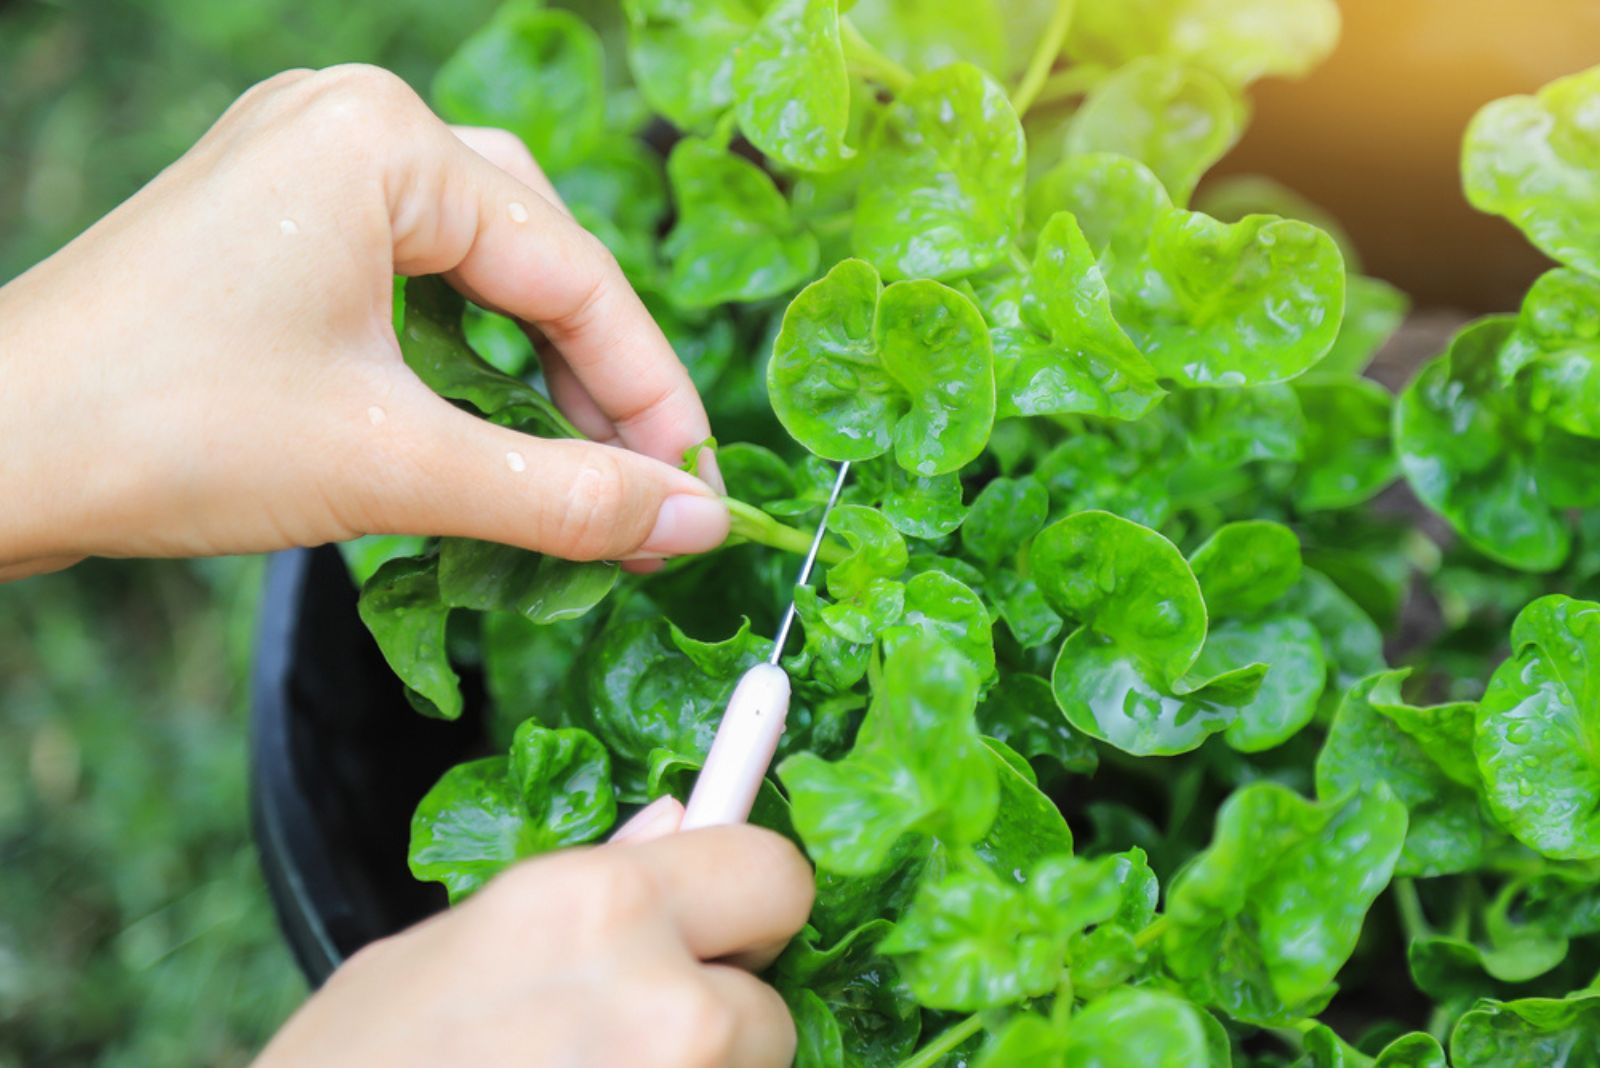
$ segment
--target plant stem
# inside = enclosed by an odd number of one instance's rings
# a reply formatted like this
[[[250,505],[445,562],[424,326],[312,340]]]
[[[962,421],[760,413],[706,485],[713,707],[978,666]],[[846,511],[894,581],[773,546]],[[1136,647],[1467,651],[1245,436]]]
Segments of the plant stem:
[[[1083,94],[1107,74],[1107,68],[1097,64],[1079,64],[1058,72],[1047,78],[1031,106],[1038,107],[1058,104]]]
[[[1428,936],[1432,929],[1424,914],[1414,880],[1407,878],[1395,880],[1394,887],[1395,898],[1403,929],[1410,940]]]
[[[1141,930],[1134,935],[1134,944],[1136,948],[1143,949],[1160,938],[1165,932],[1169,924],[1169,918],[1162,914]]]
[[[893,92],[901,92],[914,80],[913,76],[906,68],[871,44],[848,17],[840,17],[840,27],[843,49],[847,62],[855,66],[868,76],[873,77]]]
[[[730,497],[722,498],[730,513],[729,539],[737,538],[800,555],[804,555],[809,550],[814,534],[785,525],[754,506]],[[825,564],[834,565],[844,559],[849,552],[837,542],[825,539],[819,548],[818,560]]]
[[[901,1062],[898,1068],[930,1068],[948,1053],[952,1051],[982,1029],[983,1024],[980,1016],[975,1014],[945,1030],[932,1041]]]
[[[1075,0],[1057,0],[1055,8],[1021,81],[1012,97],[1012,104],[1019,117],[1024,116],[1038,97],[1063,46],[1070,26],[1075,6]]]

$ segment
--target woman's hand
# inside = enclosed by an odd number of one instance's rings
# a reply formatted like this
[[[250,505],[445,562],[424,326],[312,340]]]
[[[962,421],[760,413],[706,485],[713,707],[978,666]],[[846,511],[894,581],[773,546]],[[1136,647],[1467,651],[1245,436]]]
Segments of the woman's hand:
[[[727,515],[711,486],[674,469],[686,449],[710,435],[706,414],[683,367],[604,247],[571,219],[521,143],[502,131],[447,128],[400,79],[372,67],[281,74],[247,92],[190,152],[77,240],[0,291],[0,579],[62,565],[82,556],[185,556],[257,551],[338,540],[372,532],[475,536],[577,559],[649,559],[712,548],[726,536]],[[392,275],[442,273],[472,299],[534,325],[554,345],[544,367],[557,403],[596,443],[539,440],[471,417],[431,393],[403,364],[391,323]],[[715,468],[700,472],[720,491]]]
[[[291,1020],[262,1055],[256,1068],[374,1065],[560,1066],[564,1068],[783,1068],[793,1060],[794,1026],[778,994],[729,959],[757,968],[770,961],[805,921],[812,899],[813,874],[798,851],[782,837],[751,827],[725,827],[614,844],[535,860],[503,874],[462,906],[358,953]]]

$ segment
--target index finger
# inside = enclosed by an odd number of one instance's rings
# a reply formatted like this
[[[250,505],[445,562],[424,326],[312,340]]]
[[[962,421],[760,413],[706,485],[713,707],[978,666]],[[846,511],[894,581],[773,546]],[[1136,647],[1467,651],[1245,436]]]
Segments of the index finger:
[[[419,155],[407,161],[404,178],[391,193],[396,269],[402,273],[445,273],[476,298],[516,318],[539,325],[629,448],[676,466],[687,449],[711,436],[708,417],[685,368],[606,247],[545,197],[465,145],[436,119],[437,137],[416,140]]]
[[[690,952],[703,961],[778,949],[805,925],[813,902],[815,878],[811,866],[792,842],[766,829],[738,825],[707,828],[626,845],[628,859],[643,866],[670,920]]]

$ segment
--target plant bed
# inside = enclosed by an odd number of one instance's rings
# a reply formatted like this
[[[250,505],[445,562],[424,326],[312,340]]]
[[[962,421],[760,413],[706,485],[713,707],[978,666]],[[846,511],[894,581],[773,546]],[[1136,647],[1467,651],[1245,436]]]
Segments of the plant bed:
[[[687,6],[630,0],[628,25],[602,33],[567,11],[510,4],[439,72],[432,98],[447,119],[506,126],[526,139],[579,219],[605,240],[670,336],[708,402],[735,524],[727,547],[645,578],[468,540],[369,539],[345,548],[362,593],[354,604],[326,549],[275,568],[258,703],[258,809],[267,855],[310,857],[273,881],[313,972],[437,903],[436,883],[458,902],[517,859],[592,841],[653,797],[686,794],[738,675],[767,654],[780,611],[795,596],[801,621],[783,659],[796,688],[790,727],[753,819],[801,842],[819,870],[813,921],[769,974],[795,1013],[802,1065],[1580,1065],[1600,1057],[1600,603],[1600,396],[1600,71],[1486,107],[1465,134],[1464,183],[1475,207],[1507,217],[1561,265],[1538,279],[1519,314],[1470,322],[1398,376],[1365,372],[1407,308],[1312,206],[1271,183],[1198,184],[1247,121],[1249,82],[1306,71],[1334,45],[1338,12],[1323,0],[1129,3],[1112,0],[916,9],[863,0],[842,16],[830,0]],[[489,419],[548,437],[575,432],[541,390],[531,348],[516,328],[426,277],[397,288],[397,329],[408,364],[438,392]],[[854,464],[813,588],[788,586],[840,460]],[[638,137],[655,115],[682,131],[663,161]],[[306,851],[281,831],[305,821]]]

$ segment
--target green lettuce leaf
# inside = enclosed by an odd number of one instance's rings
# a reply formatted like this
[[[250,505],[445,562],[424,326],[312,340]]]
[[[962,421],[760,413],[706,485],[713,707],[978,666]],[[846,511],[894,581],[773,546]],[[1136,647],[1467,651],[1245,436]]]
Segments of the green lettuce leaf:
[[[778,770],[793,803],[795,824],[819,868],[848,875],[866,875],[882,870],[901,836],[913,832],[935,836],[954,846],[979,841],[994,821],[999,791],[990,754],[973,722],[980,678],[967,659],[937,640],[920,638],[906,642],[884,661],[882,677],[851,753],[838,763],[828,763],[810,752],[790,756]]]
[[[739,125],[751,143],[780,165],[806,171],[829,171],[845,165],[855,153],[844,143],[850,120],[850,83],[840,36],[838,0],[774,0],[755,32],[735,50],[733,81]]]
[[[1478,707],[1474,747],[1488,805],[1502,825],[1525,844],[1551,858],[1600,859],[1600,605],[1553,594],[1532,603],[1516,618],[1511,637],[1513,655],[1495,672]]]
[[[1257,783],[1238,790],[1220,807],[1213,843],[1177,876],[1170,888],[1164,946],[1168,966],[1196,1001],[1219,1008],[1238,1021],[1270,1026],[1319,1012],[1334,992],[1333,978],[1354,949],[1368,908],[1388,883],[1402,849],[1406,831],[1406,809],[1382,784],[1343,799],[1314,803],[1275,783]]]
[[[1594,109],[1600,97],[1600,67],[1553,81],[1534,95],[1518,95],[1492,101],[1476,114],[1467,131],[1462,152],[1462,172],[1468,199],[1479,210],[1504,217],[1520,228],[1533,244],[1555,260],[1591,274],[1600,274],[1600,128],[1594,120]]]
[[[1453,781],[1442,769],[1434,751],[1379,710],[1379,705],[1399,702],[1398,686],[1407,673],[1399,670],[1364,679],[1345,696],[1333,720],[1315,766],[1317,795],[1324,800],[1337,799],[1366,784],[1383,781],[1409,812],[1404,845],[1396,870],[1400,876],[1432,877],[1474,870],[1484,862],[1488,834],[1474,789]]]
[[[1105,512],[1082,512],[1057,522],[1035,537],[1030,556],[1038,587],[1056,610],[1081,624],[1062,645],[1051,679],[1057,701],[1075,729],[1137,755],[1174,754],[1197,747],[1212,733],[1225,729],[1258,690],[1265,668],[1257,663],[1206,680],[1189,677],[1206,639],[1207,616],[1198,581],[1175,545],[1154,531]]]
[[[1124,155],[1143,163],[1159,177],[1177,205],[1187,204],[1200,177],[1227,152],[1239,135],[1243,120],[1241,104],[1223,83],[1202,69],[1152,56],[1133,60],[1097,85],[1090,93],[1068,127],[1066,145],[1069,155],[1102,152]]]
[[[360,617],[375,640],[387,663],[405,686],[412,704],[425,714],[448,720],[459,719],[464,707],[459,678],[451,666],[446,645],[446,625],[450,610],[440,598],[437,554],[420,557],[401,557],[386,562],[364,585],[357,605]]]
[[[1266,76],[1302,76],[1330,54],[1339,37],[1340,15],[1334,0],[1080,0],[1068,52],[1080,60],[1115,65],[1139,55],[1164,55],[1201,65],[1236,87]]]
[[[753,163],[707,141],[687,139],[675,146],[668,160],[668,175],[678,212],[677,222],[661,247],[671,263],[668,291],[675,304],[692,309],[710,308],[727,303],[760,300],[788,293],[813,275],[819,255],[816,238],[795,221],[789,205],[770,177]]]
[[[604,133],[605,113],[604,55],[599,37],[591,27],[572,12],[544,9],[530,0],[514,0],[501,6],[487,26],[466,40],[436,74],[431,92],[440,116],[453,123],[504,128],[521,137],[541,167],[557,173],[585,159],[596,149]]]
[[[408,862],[414,878],[443,883],[453,904],[460,901],[517,860],[566,846],[595,840],[608,831],[616,819],[616,801],[612,790],[609,758],[604,746],[588,732],[575,729],[549,729],[530,719],[518,728],[507,756],[489,757],[451,767],[420,801],[412,820]]]
[[[992,428],[995,408],[993,359],[982,315],[963,294],[934,281],[897,282],[885,288],[870,264],[848,259],[800,293],[786,311],[767,374],[773,409],[787,430],[808,449],[831,460],[866,460],[893,449],[895,460],[907,471],[926,478],[954,471],[980,454]]]
[[[922,76],[896,98],[870,142],[855,215],[854,246],[856,254],[876,265],[887,277],[949,279],[980,271],[1004,259],[1021,223],[1026,150],[1021,125],[1004,91],[977,68],[959,62]]]

